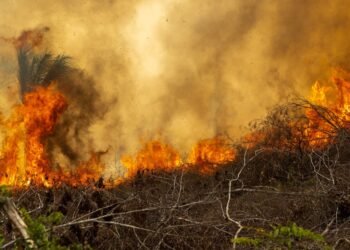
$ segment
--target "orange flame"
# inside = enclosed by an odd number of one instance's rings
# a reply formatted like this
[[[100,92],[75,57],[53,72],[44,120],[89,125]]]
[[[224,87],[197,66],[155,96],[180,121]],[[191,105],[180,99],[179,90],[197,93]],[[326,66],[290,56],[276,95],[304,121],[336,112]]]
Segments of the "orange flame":
[[[100,160],[100,154],[94,153],[88,161],[82,163],[76,168],[67,168],[60,167],[54,170],[51,166],[51,163],[45,150],[45,138],[52,133],[59,118],[67,106],[65,98],[51,87],[47,88],[39,87],[34,91],[25,95],[23,104],[16,107],[10,118],[3,124],[6,128],[7,134],[1,155],[0,164],[0,185],[8,185],[16,187],[23,187],[31,185],[50,187],[54,186],[58,186],[64,183],[74,186],[85,185],[96,183],[103,175],[105,167]]]
[[[210,139],[201,140],[192,150],[190,154],[188,159],[188,163],[192,165],[192,168],[196,169],[199,173],[206,174],[210,174],[217,170],[218,166],[225,164],[229,162],[232,162],[235,158],[236,153],[233,147],[225,140],[221,138],[217,137],[216,138]]]
[[[121,161],[126,170],[125,178],[130,178],[136,175],[140,171],[152,171],[156,170],[171,171],[176,169],[180,167],[182,163],[179,153],[171,146],[167,144],[162,143],[159,141],[152,141],[145,144],[142,149],[138,152],[135,158],[133,158],[130,156],[126,156],[122,157]]]
[[[106,168],[100,161],[101,154],[96,153],[86,162],[81,163],[78,167],[74,168],[70,166],[60,166],[53,169],[45,149],[45,139],[52,133],[59,118],[67,106],[65,98],[51,87],[47,88],[39,87],[34,91],[25,95],[23,104],[16,107],[9,119],[3,122],[7,132],[0,159],[0,185],[8,185],[16,187],[25,187],[31,185],[50,187],[65,184],[75,186],[96,184],[102,178]],[[103,186],[111,187],[136,176],[138,172],[151,171],[165,171],[169,172],[178,169],[195,171],[204,174],[210,174],[220,165],[233,160],[235,156],[235,151],[226,141],[220,138],[202,140],[194,147],[186,163],[181,159],[180,155],[171,145],[156,141],[151,141],[145,144],[134,157],[128,156],[122,157],[121,162],[125,170],[124,176],[105,181]]]
[[[67,167],[69,168],[62,168],[54,170],[49,173],[52,180],[53,181],[50,186],[58,186],[62,184],[67,184],[73,186],[85,186],[89,185],[92,186],[103,180],[103,174],[105,167],[102,163],[100,158],[101,154],[96,153],[92,153],[90,158],[87,162],[83,162],[75,168]],[[112,186],[116,184],[119,180],[111,180],[105,181],[103,181],[103,186]]]
[[[0,184],[4,184],[17,186],[28,185],[32,183],[46,186],[50,185],[47,174],[49,171],[49,160],[46,154],[45,149],[44,140],[47,135],[51,134],[60,115],[66,108],[66,102],[64,97],[60,94],[56,92],[51,88],[46,88],[38,87],[35,92],[25,94],[23,105],[17,106],[8,121],[4,124],[7,131],[7,136],[4,143],[0,162]]]
[[[16,107],[8,120],[1,119],[1,124],[6,128],[6,136],[0,156],[0,185],[9,185],[17,187],[23,187],[33,185],[50,187],[60,185],[64,183],[74,186],[96,184],[103,176],[106,169],[100,158],[100,154],[94,153],[89,160],[76,167],[66,166],[53,169],[45,149],[45,139],[52,133],[61,114],[67,109],[66,99],[52,87],[45,88],[39,87],[34,91],[25,95],[23,104]],[[105,186],[109,187],[117,185],[123,181],[133,179],[139,172],[156,171],[164,171],[168,172],[176,170],[194,171],[201,174],[209,175],[216,171],[219,167],[235,160],[236,156],[236,151],[228,141],[220,137],[202,140],[193,147],[186,160],[182,159],[179,152],[171,145],[157,141],[151,141],[145,144],[135,156],[125,156],[120,159],[125,171],[124,176],[105,181]],[[310,147],[319,147],[330,143],[330,135],[336,134],[337,128],[350,128],[350,80],[350,75],[342,71],[338,71],[331,81],[324,84],[317,82],[312,86],[310,100],[312,104],[305,109],[306,122],[301,125],[297,122],[289,124],[292,129],[291,133],[295,135],[305,135]],[[245,136],[247,148],[252,148],[267,136],[259,131]],[[323,106],[327,112],[323,114],[317,107]],[[283,141],[281,147],[288,146],[288,142]]]
[[[323,146],[329,143],[331,138],[337,131],[340,128],[350,129],[350,83],[347,79],[349,78],[349,74],[346,71],[336,70],[330,82],[325,83],[322,85],[317,81],[312,87],[310,99],[311,102],[316,105],[326,109],[325,115],[316,108],[308,109],[304,112],[309,121],[308,127],[305,131],[311,146]]]
[[[228,142],[221,138],[214,138],[200,141],[197,145],[194,146],[186,162],[182,160],[179,153],[170,145],[162,143],[159,141],[152,141],[145,144],[143,148],[139,151],[135,157],[126,156],[122,158],[122,163],[126,168],[127,171],[125,177],[130,178],[134,176],[139,172],[148,171],[158,171],[156,170],[169,171],[179,170],[194,171],[203,174],[210,174],[216,171],[219,165],[222,165],[233,161],[236,153],[232,146],[228,144]]]
[[[292,150],[300,146],[300,141],[304,145],[306,149],[322,149],[324,146],[329,145],[340,129],[350,129],[350,80],[350,74],[342,70],[335,70],[330,81],[324,83],[316,82],[312,85],[308,103],[304,103],[304,109],[305,119],[297,119],[294,117],[287,117],[291,118],[287,125],[290,130],[286,137],[279,137],[279,126],[275,127],[274,126],[257,130],[243,136],[242,140],[242,144],[248,148],[252,148],[263,142],[265,146],[275,148]],[[276,140],[273,139],[276,134]],[[270,143],[268,139],[272,139]]]

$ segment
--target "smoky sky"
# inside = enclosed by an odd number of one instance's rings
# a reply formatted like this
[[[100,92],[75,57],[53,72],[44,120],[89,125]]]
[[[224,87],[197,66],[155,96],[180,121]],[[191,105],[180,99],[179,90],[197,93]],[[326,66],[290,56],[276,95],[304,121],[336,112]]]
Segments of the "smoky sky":
[[[264,116],[269,108],[286,100],[289,95],[307,96],[311,85],[315,80],[326,80],[332,67],[349,68],[348,56],[350,52],[348,33],[350,29],[350,15],[346,7],[349,3],[345,0],[246,0],[224,1],[199,0],[187,1],[183,0],[163,1],[150,0],[126,1],[85,1],[3,0],[0,4],[0,37],[17,37],[23,30],[49,26],[50,30],[45,36],[45,48],[56,54],[64,54],[72,57],[72,62],[77,70],[71,80],[77,82],[78,88],[71,91],[72,113],[89,121],[77,138],[65,142],[74,152],[81,146],[85,154],[90,150],[107,150],[119,154],[135,152],[143,140],[160,138],[173,144],[177,148],[186,152],[197,140],[221,134],[228,134],[234,137],[240,136],[249,121]],[[12,45],[0,40],[0,88],[3,92],[0,101],[5,110],[15,102],[7,96],[16,91],[16,61]],[[69,138],[74,138],[74,131],[79,131],[80,126],[74,125],[72,121]],[[74,90],[84,96],[81,104],[74,100]]]

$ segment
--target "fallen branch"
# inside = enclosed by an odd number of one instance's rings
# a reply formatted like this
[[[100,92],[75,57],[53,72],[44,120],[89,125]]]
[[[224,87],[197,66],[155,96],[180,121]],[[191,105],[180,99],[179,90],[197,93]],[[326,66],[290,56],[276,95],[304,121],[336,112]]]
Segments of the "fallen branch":
[[[34,241],[30,239],[27,226],[19,214],[17,209],[15,205],[11,199],[6,197],[0,197],[0,207],[5,213],[14,226],[18,229],[20,233],[23,238],[27,242],[29,247],[32,248],[36,248]]]

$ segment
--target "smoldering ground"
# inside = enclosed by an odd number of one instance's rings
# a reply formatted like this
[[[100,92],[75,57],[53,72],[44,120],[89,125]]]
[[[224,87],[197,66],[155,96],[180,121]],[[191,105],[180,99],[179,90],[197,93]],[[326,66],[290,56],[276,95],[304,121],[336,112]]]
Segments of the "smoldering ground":
[[[110,152],[134,153],[140,145],[140,141],[160,137],[186,153],[197,140],[225,133],[238,137],[244,131],[244,126],[251,120],[263,116],[268,108],[283,101],[290,94],[307,95],[310,85],[316,80],[327,79],[331,67],[349,68],[347,57],[350,51],[347,32],[350,27],[350,15],[344,7],[349,3],[345,0],[326,1],[322,0],[280,0],[194,1],[177,0],[173,1],[139,0],[131,1],[46,1],[42,0],[28,1],[21,0],[15,1],[3,0],[0,4],[0,29],[2,37],[18,37],[23,30],[49,26],[50,30],[45,36],[44,48],[56,54],[71,55],[74,68],[81,68],[63,80],[70,84],[61,84],[61,91],[66,94],[71,105],[51,142],[53,152],[58,155],[64,152],[74,161],[87,156],[90,150],[105,150],[110,147]],[[1,98],[4,107],[10,107],[13,103],[7,92],[14,93],[16,86],[16,57],[12,46],[2,40],[1,45],[1,89],[5,91]]]

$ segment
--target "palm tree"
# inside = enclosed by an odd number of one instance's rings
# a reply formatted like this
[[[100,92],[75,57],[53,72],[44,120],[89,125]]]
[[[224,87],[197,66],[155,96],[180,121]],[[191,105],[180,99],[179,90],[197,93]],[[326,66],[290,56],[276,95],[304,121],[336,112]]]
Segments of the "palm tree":
[[[54,56],[50,53],[46,52],[42,54],[36,55],[29,49],[21,48],[17,51],[18,67],[18,78],[20,86],[21,101],[23,101],[24,94],[33,90],[37,86],[48,86],[53,80],[58,80],[68,72],[72,69],[69,64],[70,57],[62,55]]]
[[[18,66],[18,78],[20,90],[20,95],[22,103],[23,102],[25,94],[34,90],[38,86],[47,86],[53,81],[63,79],[63,77],[73,69],[69,65],[69,57],[61,55],[55,56],[47,52],[40,54],[35,54],[29,49],[24,48],[20,48],[17,52]],[[23,132],[23,139],[18,141],[18,154],[21,161],[18,162],[17,171],[24,171],[26,168],[26,148],[27,138],[26,129],[23,122],[20,125]]]

